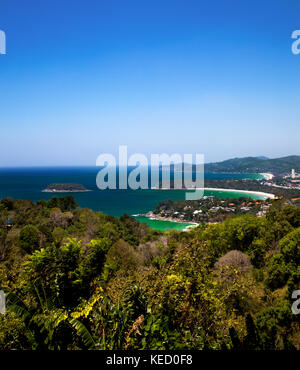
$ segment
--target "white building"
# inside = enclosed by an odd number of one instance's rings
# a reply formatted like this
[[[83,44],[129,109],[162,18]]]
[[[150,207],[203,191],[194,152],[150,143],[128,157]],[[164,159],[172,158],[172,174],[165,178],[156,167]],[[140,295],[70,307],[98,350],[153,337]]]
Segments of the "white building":
[[[295,169],[292,169],[291,174],[291,178],[294,179],[295,179],[296,175],[295,173]]]

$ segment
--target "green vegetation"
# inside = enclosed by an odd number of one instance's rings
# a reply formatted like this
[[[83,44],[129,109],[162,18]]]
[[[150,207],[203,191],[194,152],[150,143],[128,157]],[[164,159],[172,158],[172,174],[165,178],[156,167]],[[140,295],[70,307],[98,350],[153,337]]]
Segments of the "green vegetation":
[[[250,179],[242,180],[225,179],[215,180],[209,180],[205,179],[205,187],[210,188],[218,188],[231,189],[242,190],[263,192],[276,195],[282,197],[290,199],[300,197],[300,189],[283,188],[267,185],[265,180],[248,180]]]
[[[282,197],[290,199],[300,197],[300,188],[294,187],[279,187],[275,185],[279,184],[284,183],[284,185],[290,184],[290,182],[283,182],[283,178],[279,178],[276,180],[272,180],[272,182],[264,180],[238,179],[205,179],[204,184],[204,188],[225,189],[241,190],[250,191],[262,192],[264,193],[273,194],[279,197]],[[174,182],[172,179],[170,182],[170,189],[174,189]],[[158,186],[160,188],[163,186],[161,181]],[[183,181],[181,187],[185,188]]]
[[[220,162],[205,164],[205,171],[210,172],[219,172],[224,173],[228,172],[230,173],[234,172],[245,173],[259,173],[270,172],[279,175],[283,174],[290,173],[293,167],[296,171],[296,172],[300,172],[300,156],[289,156],[285,157],[273,159],[257,157],[234,158]]]
[[[181,220],[195,222],[219,222],[223,221],[228,217],[235,216],[239,216],[247,213],[261,216],[265,215],[266,211],[271,205],[271,200],[255,200],[246,197],[222,199],[212,196],[207,196],[197,200],[175,201],[170,199],[160,202],[150,216],[170,217],[175,220]]]
[[[80,184],[66,183],[56,183],[50,185],[44,190],[42,191],[47,192],[81,192],[88,191],[84,186]]]
[[[249,214],[228,218],[223,222],[212,224],[203,223],[189,232],[161,232],[153,230],[125,214],[119,219],[86,209],[79,209],[71,196],[34,203],[30,201],[5,199],[0,202],[0,288],[7,293],[7,313],[0,316],[0,350],[23,349],[50,350],[97,349],[300,349],[300,317],[291,313],[291,292],[300,288],[300,209],[281,200],[274,201],[263,218]]]

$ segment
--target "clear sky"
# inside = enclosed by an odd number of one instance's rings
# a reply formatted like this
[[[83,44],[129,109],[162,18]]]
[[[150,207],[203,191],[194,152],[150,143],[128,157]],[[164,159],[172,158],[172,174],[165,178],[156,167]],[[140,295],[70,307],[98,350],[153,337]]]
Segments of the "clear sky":
[[[300,55],[291,54],[292,32],[300,28],[300,0],[248,0],[225,1],[175,0],[0,0],[0,29],[7,33],[7,55],[0,55],[0,125],[1,129],[0,166],[63,165],[94,165],[98,155],[104,152],[115,153],[119,145],[128,145],[129,153],[204,153],[207,161],[217,161],[232,157],[264,155],[270,157],[299,154],[300,122]]]

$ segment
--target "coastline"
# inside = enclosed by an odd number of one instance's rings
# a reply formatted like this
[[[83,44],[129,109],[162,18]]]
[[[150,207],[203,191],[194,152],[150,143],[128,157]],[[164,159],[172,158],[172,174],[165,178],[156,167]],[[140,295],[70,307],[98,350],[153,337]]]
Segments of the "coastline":
[[[154,214],[153,211],[150,211],[145,214],[135,214],[131,216],[136,217],[144,217],[150,219],[148,220],[164,221],[168,221],[174,223],[184,224],[188,224],[188,226],[181,231],[190,231],[195,227],[196,227],[200,224],[192,221],[190,221],[184,220],[172,217],[173,216],[163,216]],[[258,195],[265,198],[266,199],[275,199],[275,195],[270,193],[266,193],[257,191],[253,191],[239,190],[233,189],[213,188],[191,188],[183,190],[200,190],[215,191],[232,192]],[[159,189],[162,190],[168,190],[166,189]]]
[[[275,195],[271,193],[267,193],[258,191],[253,191],[234,189],[215,188],[202,188],[190,189],[190,188],[186,190],[198,190],[217,191],[232,192],[250,194],[257,195],[272,199],[275,199]]]
[[[153,190],[174,190],[193,191],[197,190],[218,191],[231,192],[240,193],[251,194],[260,196],[272,199],[275,199],[275,195],[271,193],[267,193],[258,191],[253,191],[234,189],[214,188],[196,188],[176,189],[168,189],[164,188],[158,189],[153,188]]]
[[[137,218],[139,222],[145,222],[138,219],[141,218],[145,218],[149,220],[150,222],[153,221],[157,221],[162,223],[169,223],[181,225],[181,227],[177,229],[176,227],[171,227],[174,229],[180,231],[189,231],[193,228],[197,227],[200,224],[192,221],[180,220],[176,218],[168,217],[164,217],[157,215],[156,215],[151,211],[147,212],[149,213],[143,214],[134,214],[130,216]],[[165,231],[164,229],[158,228],[160,230]],[[182,229],[182,225],[187,225],[183,227]]]
[[[170,217],[165,217],[158,215],[155,214],[151,211],[150,211],[145,214],[135,214],[131,216],[136,217],[145,217],[149,219],[149,220],[164,221],[168,221],[174,223],[184,224],[188,224],[188,226],[183,230],[181,231],[190,231],[190,229],[191,229],[198,226],[200,224],[192,221],[180,220],[176,218]]]
[[[193,228],[198,226],[200,224],[190,221],[183,220],[169,216],[167,216],[167,217],[154,214],[153,211],[150,211],[145,214],[135,214],[131,216],[136,217],[145,217],[151,220],[163,221],[167,221],[175,223],[179,223],[184,224],[184,223],[189,224],[183,231],[189,231]],[[229,192],[258,195],[258,196],[271,199],[275,199],[275,195],[274,194],[256,191],[251,191],[234,189],[212,188],[190,188],[186,189],[180,189],[185,191],[192,190],[194,191],[197,190],[218,191]],[[169,189],[158,189],[161,190],[171,190]],[[179,189],[174,189],[177,190]]]
[[[165,217],[154,214],[153,211],[150,211],[145,214],[137,214],[132,216],[140,217],[141,216],[146,217],[150,219],[161,221],[167,221],[181,223],[193,224],[197,225],[199,224],[191,221],[181,220],[180,220],[176,218],[169,217]]]
[[[42,191],[42,192],[51,193],[74,193],[89,192],[93,190],[90,190],[86,189],[88,190],[57,190],[45,189],[43,190]]]
[[[272,180],[274,177],[275,176],[271,173],[258,173],[264,177],[264,179],[268,180]]]

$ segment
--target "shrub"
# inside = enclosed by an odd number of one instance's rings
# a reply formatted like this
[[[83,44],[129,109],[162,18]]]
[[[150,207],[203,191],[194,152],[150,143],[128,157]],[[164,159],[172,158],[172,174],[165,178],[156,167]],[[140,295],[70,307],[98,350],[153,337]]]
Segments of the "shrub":
[[[21,230],[19,239],[21,248],[27,253],[29,254],[33,252],[37,249],[39,248],[39,240],[40,234],[39,230],[36,226],[32,225],[26,225]]]
[[[228,252],[215,263],[215,268],[220,269],[227,266],[231,266],[239,268],[240,271],[249,271],[252,267],[251,262],[249,256],[237,250],[233,250],[229,252]]]

